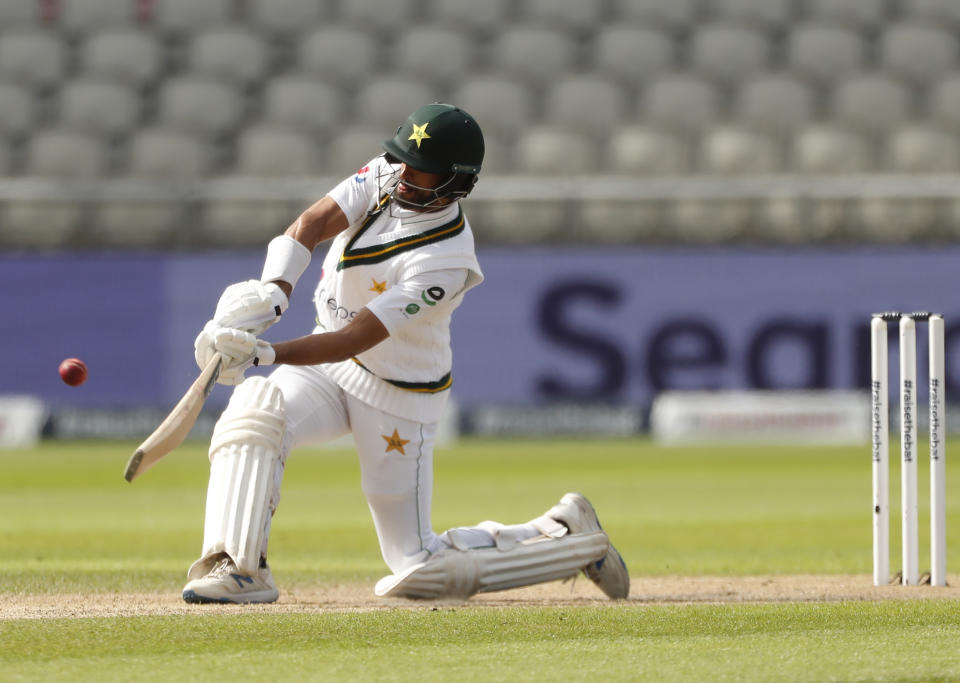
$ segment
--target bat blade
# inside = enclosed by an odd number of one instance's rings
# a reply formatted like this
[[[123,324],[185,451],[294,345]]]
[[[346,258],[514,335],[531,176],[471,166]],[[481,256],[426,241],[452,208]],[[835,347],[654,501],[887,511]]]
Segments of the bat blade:
[[[153,433],[148,436],[135,451],[128,462],[124,475],[126,481],[131,482],[161,459],[179,446],[193,427],[207,398],[215,385],[221,369],[222,357],[218,351],[210,360],[184,395]]]

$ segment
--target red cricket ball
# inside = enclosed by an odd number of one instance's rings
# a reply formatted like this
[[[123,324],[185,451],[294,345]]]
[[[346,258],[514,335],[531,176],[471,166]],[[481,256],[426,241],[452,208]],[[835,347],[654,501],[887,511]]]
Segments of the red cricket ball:
[[[67,358],[60,363],[59,368],[59,373],[62,380],[67,384],[71,386],[80,386],[87,378],[88,372],[85,363],[81,360],[77,358]]]

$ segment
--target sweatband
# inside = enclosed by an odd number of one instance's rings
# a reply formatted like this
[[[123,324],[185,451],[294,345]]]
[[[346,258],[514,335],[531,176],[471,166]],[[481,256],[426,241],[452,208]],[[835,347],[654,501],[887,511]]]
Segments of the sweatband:
[[[311,252],[302,244],[288,235],[281,235],[272,239],[268,244],[267,253],[261,278],[261,282],[284,281],[295,287],[299,279],[307,269],[311,259]]]

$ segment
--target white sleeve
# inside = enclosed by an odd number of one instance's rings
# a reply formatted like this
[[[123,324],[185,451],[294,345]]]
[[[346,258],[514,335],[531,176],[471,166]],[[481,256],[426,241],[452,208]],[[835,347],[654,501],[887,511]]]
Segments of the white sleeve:
[[[350,225],[360,220],[372,206],[377,199],[378,185],[377,179],[380,172],[389,172],[389,169],[381,169],[382,165],[388,165],[381,155],[370,161],[351,176],[343,180],[327,193],[338,205],[345,215]]]
[[[468,270],[459,268],[426,272],[411,277],[391,287],[368,303],[366,307],[379,319],[391,335],[398,329],[417,320],[429,319],[439,315],[448,315],[458,303],[458,296],[466,285]]]

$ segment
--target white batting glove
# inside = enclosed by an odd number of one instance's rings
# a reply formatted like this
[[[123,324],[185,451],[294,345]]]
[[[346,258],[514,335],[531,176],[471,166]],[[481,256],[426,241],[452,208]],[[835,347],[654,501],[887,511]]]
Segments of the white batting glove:
[[[224,358],[220,374],[217,381],[221,384],[230,385],[237,385],[243,381],[246,370],[253,366],[266,366],[274,363],[276,356],[273,348],[268,342],[258,339],[253,335],[242,330],[220,327],[212,332],[215,350],[220,352]]]
[[[245,330],[256,335],[260,334],[276,322],[287,309],[289,304],[287,297],[277,284],[271,282],[265,284],[255,279],[228,286],[220,297],[213,320],[220,326]]]
[[[212,320],[207,322],[203,329],[196,338],[194,343],[195,351],[195,359],[199,368],[203,370],[212,357],[216,353],[214,333],[219,326]]]

